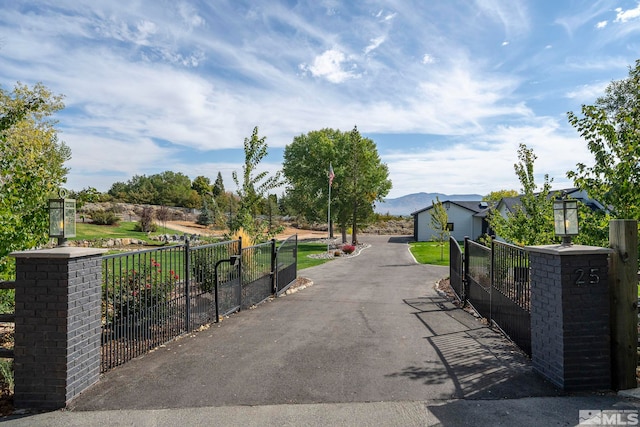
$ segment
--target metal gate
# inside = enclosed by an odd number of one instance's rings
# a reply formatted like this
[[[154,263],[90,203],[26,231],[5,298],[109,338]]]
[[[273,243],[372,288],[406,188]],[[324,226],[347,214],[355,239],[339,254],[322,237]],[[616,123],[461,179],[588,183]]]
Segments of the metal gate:
[[[490,248],[467,239],[465,241],[464,261],[463,300],[469,302],[480,315],[488,319],[490,323],[496,325],[515,343],[527,354],[531,356],[531,329],[529,267],[529,253],[523,248],[493,240]]]
[[[297,278],[297,235],[291,236],[281,243],[277,250],[276,258],[276,284],[275,293],[279,296],[289,288]]]
[[[184,244],[156,249],[103,256],[102,344],[101,348],[102,356],[101,372],[104,372],[200,326],[210,322],[219,320],[219,316],[250,307],[286,289],[296,278],[297,236],[292,236],[280,245],[276,252],[276,241],[272,240],[263,244],[242,248],[242,239],[193,247],[187,238]]]
[[[527,354],[531,356],[531,330],[529,264],[529,254],[523,248],[497,241],[492,241],[492,252],[493,256],[492,305],[491,319]]]
[[[463,256],[462,251],[457,241],[451,236],[449,240],[450,242],[450,283],[451,287],[461,301],[465,299],[464,290],[464,279]]]

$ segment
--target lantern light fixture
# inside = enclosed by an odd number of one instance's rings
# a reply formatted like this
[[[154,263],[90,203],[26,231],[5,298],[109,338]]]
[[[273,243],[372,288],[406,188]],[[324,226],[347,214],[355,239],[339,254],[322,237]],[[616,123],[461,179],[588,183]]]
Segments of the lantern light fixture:
[[[58,247],[64,247],[68,246],[67,238],[76,237],[76,223],[75,219],[76,213],[76,200],[72,199],[66,198],[67,192],[63,189],[59,193],[60,198],[55,198],[49,199],[49,236],[52,238],[58,238]]]
[[[571,246],[572,244],[571,238],[579,234],[578,217],[578,207],[577,200],[573,199],[562,199],[553,201],[554,223],[554,230],[556,235],[562,238],[561,246]]]

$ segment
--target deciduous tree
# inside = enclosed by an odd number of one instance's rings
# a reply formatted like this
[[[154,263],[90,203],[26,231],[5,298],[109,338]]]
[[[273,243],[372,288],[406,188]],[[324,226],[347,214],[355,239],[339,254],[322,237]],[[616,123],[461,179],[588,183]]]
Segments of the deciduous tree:
[[[280,171],[269,177],[269,171],[258,172],[257,168],[261,161],[268,154],[266,141],[266,137],[259,137],[257,125],[253,130],[251,138],[244,138],[244,146],[245,162],[243,166],[242,182],[238,176],[237,172],[233,172],[232,176],[237,188],[237,193],[240,199],[240,203],[236,216],[232,222],[231,233],[235,232],[242,227],[250,235],[255,242],[265,241],[269,234],[265,227],[257,217],[258,210],[262,201],[270,191],[280,186]]]
[[[36,84],[32,88],[18,82],[12,92],[0,88],[0,278],[6,275],[8,265],[7,254],[12,251],[31,248],[47,242],[48,220],[47,201],[49,197],[56,196],[59,188],[66,180],[67,168],[63,165],[71,156],[70,149],[59,140],[52,115],[63,108],[62,96],[52,94],[43,84]]]
[[[388,178],[388,169],[386,164],[382,163],[375,144],[370,138],[363,138],[355,126],[352,131],[348,132],[339,147],[338,154],[339,162],[346,167],[342,169],[345,174],[345,185],[343,186],[340,206],[342,210],[349,210],[350,214],[352,233],[352,242],[355,246],[358,242],[357,233],[359,223],[366,224],[372,218],[374,211],[374,203],[382,201],[393,185]],[[339,219],[343,220],[344,216],[340,215]],[[343,230],[345,224],[341,223]]]
[[[537,245],[554,243],[555,239],[553,232],[553,203],[550,193],[552,179],[545,173],[544,182],[540,189],[535,182],[534,171],[534,164],[537,157],[526,145],[520,143],[518,151],[519,162],[514,165],[515,172],[522,186],[520,199],[520,203],[515,206],[513,211],[507,213],[505,218],[498,211],[493,211],[488,218],[491,227],[499,237],[518,245]]]
[[[626,79],[612,82],[606,89],[603,97],[597,99],[594,105],[582,105],[581,116],[572,112],[568,113],[569,122],[575,127],[585,141],[594,158],[592,164],[578,163],[575,171],[568,171],[567,176],[572,179],[577,187],[586,191],[592,197],[611,209],[613,215],[618,218],[633,219],[640,219],[640,151],[640,60],[638,60]]]
[[[431,227],[436,233],[437,242],[441,248],[441,260],[444,260],[444,247],[449,237],[450,233],[448,226],[448,214],[441,201],[436,196],[436,202],[432,201],[431,222]]]
[[[209,178],[204,176],[198,176],[193,180],[191,188],[197,192],[200,196],[204,196],[209,195],[212,191],[212,185]]]
[[[352,229],[352,242],[357,244],[357,230],[359,225],[367,223],[372,218],[374,203],[382,200],[388,193],[391,187],[391,182],[388,178],[388,167],[380,160],[375,143],[371,139],[362,137],[356,127],[351,131],[346,133],[332,129],[324,129],[295,137],[292,143],[285,148],[283,170],[288,184],[286,198],[290,207],[310,221],[320,222],[327,219],[329,183],[328,172],[331,163],[335,175],[331,189],[331,216],[341,228],[344,242],[346,242],[346,229],[350,225]]]
[[[286,146],[284,152],[283,171],[287,185],[285,199],[289,210],[311,222],[322,222],[327,221],[329,183],[328,172],[330,163],[336,161],[338,148],[343,138],[343,134],[338,130],[325,128],[294,137],[292,143]],[[332,193],[333,205],[336,205],[341,195],[339,188],[342,187],[344,177],[342,167],[334,164],[334,169],[339,168],[340,178],[334,180],[334,187]]]
[[[497,203],[504,198],[516,197],[520,194],[515,190],[510,190],[502,189],[504,190],[493,191],[483,197],[482,200],[484,201]]]

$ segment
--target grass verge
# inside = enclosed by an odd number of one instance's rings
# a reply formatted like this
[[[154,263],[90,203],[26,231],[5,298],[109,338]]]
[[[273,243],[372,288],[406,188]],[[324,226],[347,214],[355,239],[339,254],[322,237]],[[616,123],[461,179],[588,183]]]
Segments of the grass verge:
[[[449,241],[445,242],[443,246],[438,242],[429,241],[431,242],[413,242],[409,243],[411,252],[417,261],[422,264],[442,265],[445,266],[449,265]]]
[[[327,250],[327,245],[322,243],[298,243],[298,255],[297,266],[298,270],[300,270],[322,264],[326,262],[332,259],[321,259],[309,258],[308,255],[325,253]]]
[[[85,223],[76,223],[76,237],[71,240],[89,240],[104,239],[127,238],[132,238],[142,240],[152,244],[158,244],[158,241],[151,240],[146,232],[135,231],[136,223],[124,221],[112,226],[91,224]],[[175,231],[159,226],[156,232],[149,234],[152,236],[163,234],[175,234]]]

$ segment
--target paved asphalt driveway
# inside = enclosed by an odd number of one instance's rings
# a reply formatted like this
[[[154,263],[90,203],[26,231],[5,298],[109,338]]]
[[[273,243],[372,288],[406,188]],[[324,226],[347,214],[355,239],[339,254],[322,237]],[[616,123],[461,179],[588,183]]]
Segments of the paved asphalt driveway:
[[[527,360],[508,342],[465,312],[455,308],[435,292],[434,283],[448,274],[448,268],[416,264],[408,249],[407,238],[365,235],[361,240],[372,245],[356,257],[339,259],[301,271],[299,275],[313,279],[314,285],[297,293],[276,299],[235,315],[208,329],[170,343],[152,353],[121,366],[104,375],[100,382],[77,398],[71,406],[74,410],[144,409],[317,403],[415,401],[430,401],[457,398],[495,398],[554,395],[555,390],[532,373]]]

